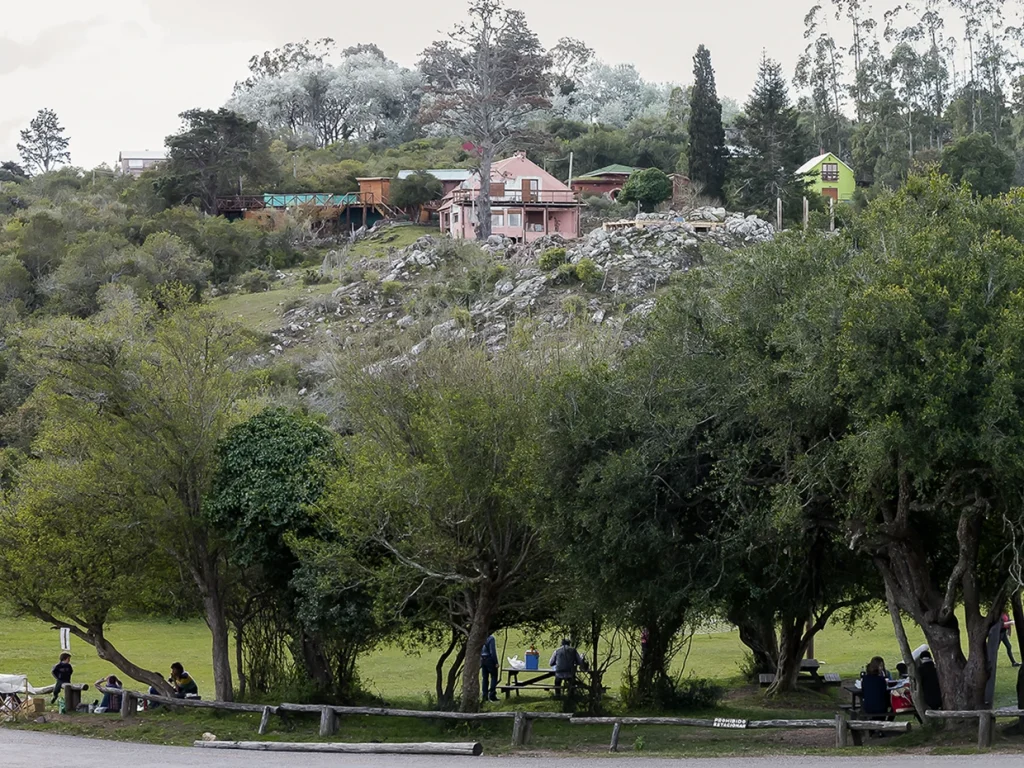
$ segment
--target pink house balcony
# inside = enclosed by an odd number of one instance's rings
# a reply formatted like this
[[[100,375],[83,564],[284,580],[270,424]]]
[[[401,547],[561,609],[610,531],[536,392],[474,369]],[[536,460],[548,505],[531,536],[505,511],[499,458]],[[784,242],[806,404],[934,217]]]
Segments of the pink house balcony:
[[[492,191],[491,200],[492,206],[499,207],[513,205],[567,206],[576,206],[581,205],[581,197],[579,193],[571,190],[504,190],[499,193]],[[453,202],[457,205],[466,205],[471,204],[479,198],[480,189],[458,189],[453,191]]]

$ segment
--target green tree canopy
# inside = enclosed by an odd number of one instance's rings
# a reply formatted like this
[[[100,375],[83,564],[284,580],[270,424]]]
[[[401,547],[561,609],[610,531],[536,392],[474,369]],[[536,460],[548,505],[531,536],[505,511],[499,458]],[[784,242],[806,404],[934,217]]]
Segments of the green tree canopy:
[[[968,183],[977,194],[984,196],[995,196],[1008,191],[1011,186],[1015,169],[1013,157],[996,145],[990,134],[972,133],[953,142],[943,149],[941,157],[941,169],[955,181]]]
[[[49,109],[41,109],[30,123],[29,127],[21,132],[21,140],[16,146],[26,166],[39,172],[48,172],[60,165],[70,162],[70,153],[67,149],[70,139],[64,135],[64,130],[56,113]]]
[[[694,83],[690,93],[689,137],[689,177],[691,181],[702,185],[704,193],[714,198],[722,198],[725,180],[727,155],[721,103],[718,98],[710,51],[702,44],[694,57]]]
[[[417,172],[410,175],[405,179],[395,179],[391,184],[389,201],[392,205],[402,208],[420,208],[428,202],[439,200],[443,194],[443,185],[437,178],[426,172]]]
[[[622,203],[639,203],[643,210],[649,212],[665,201],[672,197],[673,189],[672,180],[663,172],[656,168],[649,168],[632,173],[624,185],[617,199]]]
[[[206,213],[215,212],[217,196],[260,192],[264,183],[275,180],[278,172],[269,154],[270,140],[256,122],[249,121],[231,111],[222,108],[216,111],[195,109],[180,114],[185,126],[181,132],[167,138],[168,160],[161,166],[159,183],[165,197],[170,204],[196,201]]]
[[[227,586],[221,543],[211,531],[202,507],[213,477],[217,445],[229,428],[246,417],[251,400],[259,391],[263,379],[246,364],[253,345],[249,335],[208,308],[190,303],[190,290],[164,290],[159,304],[128,299],[112,302],[105,313],[83,321],[62,317],[25,332],[18,345],[27,370],[39,383],[34,394],[50,429],[75,430],[84,458],[102,465],[112,481],[133,488],[137,495],[127,500],[140,525],[154,534],[151,544],[166,551],[190,580],[212,633],[215,694],[221,701],[233,698],[226,616]]]
[[[489,361],[483,350],[460,348],[429,352],[408,369],[360,367],[346,375],[341,386],[354,434],[346,442],[345,463],[324,505],[330,525],[340,538],[371,543],[387,554],[389,578],[397,588],[387,599],[387,612],[442,609],[448,626],[457,631],[464,646],[461,708],[474,711],[478,706],[480,649],[497,621],[515,607],[543,603],[542,586],[550,569],[536,524],[536,511],[543,502],[537,377],[528,362],[509,353]]]
[[[807,194],[807,181],[794,175],[809,155],[810,141],[800,124],[798,111],[790,105],[787,85],[780,64],[763,55],[754,89],[735,123],[741,134],[741,151],[731,164],[730,198],[740,209],[767,217],[774,212],[777,198],[783,198],[785,211],[800,211],[800,199]]]

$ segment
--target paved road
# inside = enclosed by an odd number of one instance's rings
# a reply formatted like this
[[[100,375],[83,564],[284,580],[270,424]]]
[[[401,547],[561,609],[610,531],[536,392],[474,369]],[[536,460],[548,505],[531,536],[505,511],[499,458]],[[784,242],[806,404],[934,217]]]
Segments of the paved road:
[[[874,756],[865,758],[793,757],[694,759],[670,759],[626,757],[569,758],[489,757],[474,758],[464,757],[326,755],[221,751],[203,751],[187,748],[121,743],[0,728],[0,765],[32,768],[66,768],[69,764],[79,768],[159,768],[195,766],[200,768],[388,768],[400,763],[403,768],[452,768],[464,763],[469,768],[609,768],[617,764],[630,768],[821,768],[825,766],[840,768],[875,768],[890,761]],[[1020,768],[1021,755],[988,755],[972,756],[892,756],[891,763],[902,768],[958,768],[962,766],[993,768]]]

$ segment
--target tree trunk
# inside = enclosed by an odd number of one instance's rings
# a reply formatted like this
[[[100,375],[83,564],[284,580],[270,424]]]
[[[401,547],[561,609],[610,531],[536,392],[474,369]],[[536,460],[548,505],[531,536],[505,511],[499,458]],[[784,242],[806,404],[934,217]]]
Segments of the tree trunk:
[[[98,631],[91,633],[95,636],[93,644],[99,658],[112,664],[130,678],[153,687],[165,694],[169,695],[174,692],[168,682],[159,674],[142,668],[126,659],[103,635],[101,627]]]
[[[238,678],[238,690],[239,698],[244,699],[247,688],[247,678],[244,667],[243,658],[243,638],[244,634],[243,629],[244,624],[239,623],[235,623],[235,637],[236,667]]]
[[[796,690],[802,660],[812,636],[811,632],[804,631],[808,621],[807,615],[794,618],[791,617],[783,620],[780,632],[779,652],[775,679],[766,692],[767,696],[775,696],[779,694]]]
[[[448,710],[453,708],[455,687],[465,657],[466,649],[465,641],[459,632],[453,629],[449,645],[439,658],[435,666],[435,690],[438,708],[442,710]],[[444,665],[454,652],[455,658],[445,675]]]
[[[647,625],[647,645],[640,658],[635,678],[634,705],[645,705],[656,704],[671,680],[668,671],[672,643],[684,622],[684,618],[680,617],[659,624],[657,620],[648,620]]]
[[[487,585],[483,585],[476,596],[472,620],[465,648],[465,659],[462,678],[461,708],[463,712],[474,712],[479,709],[481,685],[480,678],[480,657],[482,648],[489,634],[493,602]]]
[[[776,673],[779,656],[779,647],[778,640],[773,622],[762,617],[733,615],[729,620],[738,627],[740,640],[749,650],[753,658],[754,673]]]
[[[918,667],[913,657],[913,653],[908,640],[901,616],[890,589],[886,588],[886,601],[903,660],[907,666],[910,677],[911,696],[917,715],[922,723],[926,722],[926,716],[927,706],[922,697]]]
[[[494,148],[487,144],[481,152],[480,171],[480,189],[477,201],[477,237],[478,241],[486,241],[492,233],[491,224],[491,201],[490,190],[491,174],[494,157]]]
[[[231,671],[229,633],[224,604],[219,589],[214,588],[208,591],[203,598],[206,621],[212,634],[212,657],[216,700],[228,702],[233,700],[233,684]]]
[[[319,638],[309,633],[304,629],[299,629],[298,633],[302,660],[306,673],[315,683],[319,690],[325,692],[331,690],[334,682],[330,665]]]

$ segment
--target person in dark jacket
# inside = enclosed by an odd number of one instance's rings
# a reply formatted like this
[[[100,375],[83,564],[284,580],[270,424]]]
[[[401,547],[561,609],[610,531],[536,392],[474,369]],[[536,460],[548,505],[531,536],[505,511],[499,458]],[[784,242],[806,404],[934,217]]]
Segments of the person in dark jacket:
[[[1013,626],[1015,622],[1011,619],[1008,614],[1004,612],[1001,616],[1001,621],[1002,625],[999,638],[1002,645],[1005,646],[1007,653],[1013,667],[1016,668],[1022,666],[1014,657],[1012,645],[1010,639],[1012,632]]]
[[[573,693],[575,688],[576,674],[577,668],[586,661],[572,645],[568,638],[562,640],[562,645],[552,655],[548,665],[555,670],[555,688],[556,698],[560,698],[562,686],[567,687],[570,697]]]
[[[66,652],[59,655],[59,663],[52,668],[51,673],[55,681],[51,703],[55,703],[59,696],[64,685],[69,684],[73,673],[73,668],[70,662],[71,654]]]
[[[920,687],[920,691],[927,709],[936,710],[942,709],[942,699],[939,681],[935,664],[929,651],[924,651],[919,657],[917,669]]]
[[[481,701],[498,701],[496,693],[499,675],[498,660],[495,637],[490,634],[481,649],[481,668],[482,682]]]

